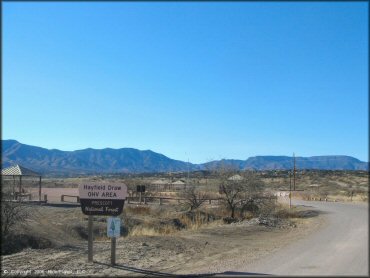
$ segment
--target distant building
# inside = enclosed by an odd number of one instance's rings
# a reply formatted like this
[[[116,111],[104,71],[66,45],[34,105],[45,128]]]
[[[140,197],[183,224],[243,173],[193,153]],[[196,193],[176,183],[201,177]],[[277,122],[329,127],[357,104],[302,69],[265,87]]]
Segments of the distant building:
[[[234,175],[228,178],[228,180],[233,181],[240,181],[244,179],[243,177],[237,174],[235,175]]]
[[[172,183],[173,188],[176,192],[177,191],[184,189],[186,186],[186,182],[182,181],[183,180],[179,180],[177,181]]]
[[[186,182],[185,182],[182,180],[178,180],[174,182],[172,182],[168,179],[161,179],[151,182],[151,183],[149,187],[151,190],[156,191],[177,191],[182,190],[185,186],[186,188]]]
[[[171,184],[171,181],[166,179],[158,179],[160,180],[156,180],[152,182],[149,188],[149,190],[156,191],[168,191]]]

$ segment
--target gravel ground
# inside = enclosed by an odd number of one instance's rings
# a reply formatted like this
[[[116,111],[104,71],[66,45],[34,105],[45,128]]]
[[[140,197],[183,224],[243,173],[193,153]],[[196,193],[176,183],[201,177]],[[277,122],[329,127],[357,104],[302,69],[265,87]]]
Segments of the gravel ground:
[[[321,225],[322,216],[304,219],[297,219],[295,226],[284,223],[278,227],[271,227],[260,224],[258,220],[247,221],[225,225],[217,221],[197,230],[183,230],[170,235],[154,236],[121,237],[117,241],[116,263],[115,267],[110,267],[110,241],[102,240],[94,242],[94,264],[87,263],[87,242],[81,239],[77,240],[71,233],[67,226],[66,221],[81,221],[80,211],[76,209],[50,208],[40,208],[36,215],[41,218],[43,227],[39,227],[39,231],[45,233],[49,232],[49,236],[54,235],[55,247],[46,249],[27,249],[12,255],[2,256],[2,274],[8,275],[65,276],[132,276],[176,274],[197,274],[224,273],[235,269],[235,265],[248,265],[293,241],[303,238]],[[49,225],[50,229],[45,232],[45,225]]]

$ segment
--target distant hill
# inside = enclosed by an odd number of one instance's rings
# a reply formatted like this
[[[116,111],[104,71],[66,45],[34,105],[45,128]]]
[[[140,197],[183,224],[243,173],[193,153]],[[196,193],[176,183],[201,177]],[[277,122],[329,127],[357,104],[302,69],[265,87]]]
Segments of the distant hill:
[[[246,160],[239,160],[227,159],[200,164],[194,164],[172,159],[158,153],[148,150],[143,151],[131,148],[111,149],[112,148],[100,149],[87,149],[72,151],[64,151],[53,149],[49,150],[44,148],[22,144],[15,140],[2,140],[2,168],[7,167],[14,164],[18,164],[44,174],[67,175],[85,174],[124,173],[173,172],[181,171],[208,170],[214,169],[225,166],[240,170],[251,169],[260,170],[283,169],[291,169],[292,165],[292,157],[284,156],[261,156],[251,157]],[[296,164],[299,169],[348,170],[369,170],[369,162],[363,162],[355,158],[348,156],[315,156],[313,157],[296,157]]]
[[[299,169],[308,169],[331,170],[369,170],[369,162],[363,162],[353,157],[341,155],[334,155],[332,156],[323,156],[301,157],[296,157],[296,167]],[[253,169],[255,170],[292,169],[293,165],[293,158],[286,156],[254,156],[256,157],[251,157],[246,160],[226,160],[214,161],[203,164],[204,167],[212,169],[225,166],[232,167],[239,170]]]
[[[81,150],[71,151],[63,151],[52,149],[53,150],[22,144],[14,140],[2,140],[2,163],[3,167],[7,167],[13,164],[18,164],[42,173],[57,174],[82,174],[105,173],[119,173],[162,172],[174,171],[196,170],[200,167],[189,163],[171,159],[161,154],[148,150],[142,151],[132,148],[112,149],[108,148],[99,150],[90,148]]]

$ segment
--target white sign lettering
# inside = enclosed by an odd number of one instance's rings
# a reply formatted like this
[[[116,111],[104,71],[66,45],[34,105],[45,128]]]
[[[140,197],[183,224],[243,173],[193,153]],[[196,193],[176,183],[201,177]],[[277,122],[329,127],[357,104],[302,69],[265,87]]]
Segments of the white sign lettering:
[[[123,184],[118,185],[106,184],[82,184],[80,185],[79,186],[79,195],[80,199],[112,199],[125,200],[127,196],[127,186]]]

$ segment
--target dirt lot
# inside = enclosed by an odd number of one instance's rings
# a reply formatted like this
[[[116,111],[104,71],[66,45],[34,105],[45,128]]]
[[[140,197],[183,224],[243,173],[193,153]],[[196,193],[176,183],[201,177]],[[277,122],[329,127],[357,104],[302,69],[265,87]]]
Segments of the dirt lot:
[[[293,219],[292,223],[271,227],[260,225],[256,219],[226,225],[219,221],[215,221],[198,229],[187,229],[166,235],[146,236],[145,235],[120,237],[117,241],[117,266],[110,267],[110,242],[108,238],[102,237],[97,237],[94,242],[94,264],[87,263],[87,242],[84,238],[84,230],[80,231],[75,227],[87,228],[87,218],[81,213],[80,208],[32,207],[32,215],[27,230],[29,234],[33,234],[50,240],[53,247],[44,249],[27,249],[11,255],[2,256],[2,274],[53,275],[57,276],[94,275],[102,276],[109,275],[141,276],[145,274],[161,275],[165,273],[175,274],[208,273],[221,273],[230,270],[232,264],[247,264],[270,253],[291,242],[303,237],[317,229],[323,222],[322,216],[307,218]],[[97,218],[94,225],[104,231],[106,223],[103,219]]]

